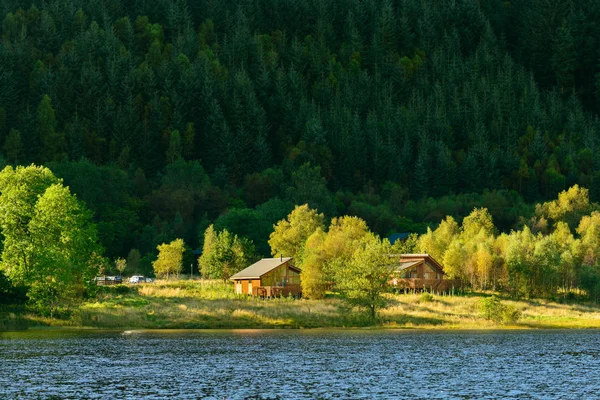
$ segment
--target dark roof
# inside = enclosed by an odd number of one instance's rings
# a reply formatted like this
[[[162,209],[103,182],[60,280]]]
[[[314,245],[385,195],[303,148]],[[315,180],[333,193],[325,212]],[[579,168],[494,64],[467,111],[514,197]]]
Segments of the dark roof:
[[[254,264],[239,272],[230,277],[231,280],[240,279],[259,279],[263,275],[286,263],[292,259],[291,257],[281,258],[266,258],[262,259]]]
[[[388,239],[390,243],[390,244],[394,244],[395,242],[399,240],[403,240],[407,239],[410,235],[412,233],[408,232],[405,232],[401,233],[395,233],[391,235]]]

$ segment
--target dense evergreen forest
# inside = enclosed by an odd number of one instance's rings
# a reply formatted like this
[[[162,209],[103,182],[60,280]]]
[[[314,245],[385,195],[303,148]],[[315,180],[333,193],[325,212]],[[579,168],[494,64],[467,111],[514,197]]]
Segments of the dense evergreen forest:
[[[521,228],[534,214],[533,203],[554,198],[574,183],[590,188],[590,200],[600,200],[599,129],[600,83],[600,3],[594,0],[464,0],[442,1],[400,0],[296,0],[280,1],[170,0],[134,1],[112,0],[5,0],[0,3],[0,144],[4,164],[42,164],[49,167],[92,212],[107,257],[141,257],[139,271],[149,273],[158,244],[182,237],[191,249],[202,248],[205,229],[211,224],[253,241],[259,254],[269,255],[268,238],[275,224],[299,204],[307,203],[329,218],[345,214],[360,216],[380,236],[399,231],[423,233],[451,214],[459,221],[476,207],[487,206],[499,231]]]

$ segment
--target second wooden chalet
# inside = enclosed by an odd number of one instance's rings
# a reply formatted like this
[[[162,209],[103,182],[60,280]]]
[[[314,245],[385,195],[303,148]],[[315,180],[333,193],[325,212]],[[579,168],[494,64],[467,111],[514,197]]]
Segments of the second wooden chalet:
[[[254,296],[269,297],[290,296],[301,296],[300,275],[300,269],[294,266],[291,257],[281,258],[265,258],[235,274],[230,278],[234,283],[234,289],[236,294],[244,294]]]
[[[460,286],[460,281],[456,280],[448,279],[441,264],[428,254],[404,254],[394,257],[399,257],[399,262],[395,270],[395,273],[391,283],[394,287],[400,290],[406,290],[406,289],[418,291],[422,290],[443,292],[451,290]]]

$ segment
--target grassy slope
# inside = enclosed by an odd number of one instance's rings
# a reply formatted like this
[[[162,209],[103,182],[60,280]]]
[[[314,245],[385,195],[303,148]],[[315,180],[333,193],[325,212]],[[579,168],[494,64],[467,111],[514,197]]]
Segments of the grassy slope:
[[[265,300],[236,297],[231,286],[220,282],[180,281],[175,282],[161,282],[133,287],[104,287],[98,295],[98,301],[82,304],[68,321],[35,319],[33,323],[105,328],[221,328],[231,329],[242,328],[306,328],[329,327],[359,327],[373,325],[364,313],[344,309],[344,303],[334,298],[322,300],[293,300],[285,299]],[[425,301],[418,295],[390,295],[390,306],[380,313],[382,326],[395,328],[461,329],[526,328],[600,328],[600,306],[567,305],[543,301],[522,301],[503,300],[504,304],[511,305],[522,312],[522,317],[514,326],[499,325],[479,317],[478,305],[482,296],[434,296],[433,301]]]

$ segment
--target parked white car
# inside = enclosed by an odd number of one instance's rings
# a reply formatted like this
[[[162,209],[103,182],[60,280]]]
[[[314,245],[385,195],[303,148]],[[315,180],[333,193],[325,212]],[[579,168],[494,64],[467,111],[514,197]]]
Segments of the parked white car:
[[[148,278],[146,278],[143,276],[135,275],[129,278],[129,283],[133,283],[135,284],[140,283],[144,283],[150,281],[151,283],[152,279]]]

